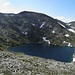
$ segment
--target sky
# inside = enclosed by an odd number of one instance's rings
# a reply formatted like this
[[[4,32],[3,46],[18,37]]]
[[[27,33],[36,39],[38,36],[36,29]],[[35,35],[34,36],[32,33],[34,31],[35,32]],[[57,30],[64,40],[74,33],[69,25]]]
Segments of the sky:
[[[5,13],[18,13],[22,11],[30,11],[42,13],[46,14],[54,18],[56,18],[65,22],[75,21],[75,14],[74,16],[75,8],[75,0],[0,0],[0,12]]]

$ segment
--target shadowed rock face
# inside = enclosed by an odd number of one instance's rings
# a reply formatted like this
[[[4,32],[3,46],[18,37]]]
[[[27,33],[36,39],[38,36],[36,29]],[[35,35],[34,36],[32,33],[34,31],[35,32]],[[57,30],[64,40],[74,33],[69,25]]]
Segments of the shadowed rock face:
[[[0,13],[0,43],[1,41],[0,45],[0,49],[4,50],[7,46],[11,46],[12,44],[12,46],[16,45],[20,45],[26,43],[31,43],[35,42],[40,43],[48,43],[47,41],[43,40],[43,37],[47,38],[45,39],[47,40],[51,43],[50,44],[56,45],[69,46],[75,46],[75,32],[70,26],[63,22],[55,19],[51,17],[41,13],[32,12],[24,11],[22,12],[21,12],[17,14]],[[64,36],[66,35],[70,35],[68,37]],[[69,44],[71,45],[68,45]]]

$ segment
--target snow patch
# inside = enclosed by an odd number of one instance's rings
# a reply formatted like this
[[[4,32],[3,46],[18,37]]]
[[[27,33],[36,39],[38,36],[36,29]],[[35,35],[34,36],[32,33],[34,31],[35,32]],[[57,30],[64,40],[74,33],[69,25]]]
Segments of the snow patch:
[[[59,22],[57,23],[59,24],[64,28],[66,28],[64,25]]]
[[[55,31],[52,31],[52,33],[55,33]]]
[[[75,33],[75,31],[74,30],[70,28],[71,29],[66,29],[69,31],[73,33]],[[64,25],[59,22],[57,23],[59,24],[64,28],[66,28]]]
[[[75,33],[75,31],[72,29],[66,29],[69,31],[73,33]]]
[[[44,21],[40,27],[41,29],[45,24],[45,23]]]
[[[73,58],[73,62],[75,62],[75,58]]]
[[[64,41],[63,42],[65,45],[66,43],[68,47],[72,47],[72,44],[68,42]]]
[[[63,43],[67,43],[69,42],[63,41]]]
[[[27,32],[23,32],[21,33],[27,35],[29,33]]]
[[[72,47],[71,43],[68,43],[68,46],[71,47]]]
[[[65,37],[69,37],[69,34],[65,34]]]
[[[43,40],[49,44],[50,44],[50,41],[45,38],[47,37],[43,37]]]
[[[27,33],[29,32],[25,32],[25,35],[29,34]]]
[[[34,25],[36,24],[32,23],[33,26],[36,26]]]

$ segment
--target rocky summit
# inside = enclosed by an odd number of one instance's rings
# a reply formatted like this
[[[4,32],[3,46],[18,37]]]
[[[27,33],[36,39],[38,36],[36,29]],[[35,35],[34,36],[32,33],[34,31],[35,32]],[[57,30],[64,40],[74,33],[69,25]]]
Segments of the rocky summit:
[[[27,43],[43,43],[62,46],[68,46],[75,47],[75,32],[74,28],[69,25],[69,23],[65,23],[59,20],[53,18],[47,15],[40,13],[32,12],[24,11],[17,14],[9,13],[0,13],[0,50],[4,50],[9,46],[21,45]]]

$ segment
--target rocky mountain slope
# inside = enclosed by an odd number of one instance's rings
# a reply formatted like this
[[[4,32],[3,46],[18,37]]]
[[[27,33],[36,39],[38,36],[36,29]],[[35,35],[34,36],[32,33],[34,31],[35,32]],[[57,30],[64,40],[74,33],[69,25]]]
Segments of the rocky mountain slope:
[[[71,27],[65,23],[61,21],[55,19],[51,17],[41,13],[32,12],[24,11],[17,14],[5,13],[0,13],[0,50],[4,50],[5,49],[9,46],[21,45],[25,43],[35,43],[33,42],[39,43],[50,44],[64,46],[72,46],[70,47],[74,46],[75,48],[75,30]]]
[[[41,43],[49,45],[52,44],[52,45],[67,46],[74,46],[75,48],[75,30],[72,26],[61,21],[53,18],[44,14],[40,13],[24,11],[17,14],[5,13],[0,13],[0,50],[4,50],[10,46],[14,46],[21,45],[27,43]],[[49,59],[41,58],[33,56],[31,56],[21,53],[16,53],[4,51],[0,51],[0,75],[75,75],[75,62],[68,63],[62,62],[57,61]],[[75,54],[74,57],[75,59]]]
[[[61,62],[53,60],[41,58],[33,56],[26,55],[22,53],[13,53],[4,51],[0,51],[0,75],[75,75],[75,63],[73,62],[69,63]]]

